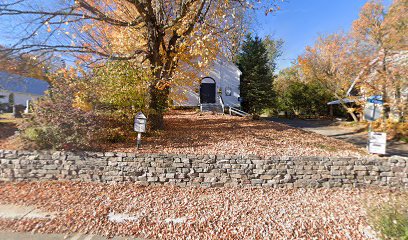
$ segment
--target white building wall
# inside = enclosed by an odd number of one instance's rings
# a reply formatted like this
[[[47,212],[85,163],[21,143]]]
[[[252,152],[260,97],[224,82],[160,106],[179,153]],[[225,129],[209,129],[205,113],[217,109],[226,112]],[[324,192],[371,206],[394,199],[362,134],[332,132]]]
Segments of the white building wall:
[[[226,106],[232,106],[239,107],[240,105],[239,99],[240,95],[239,84],[240,86],[240,77],[241,73],[235,64],[227,61],[217,61],[215,64],[215,69],[218,69],[217,74],[218,72],[218,78],[214,80],[216,80],[217,95],[219,91],[218,91],[221,87],[221,95],[223,99]],[[231,95],[229,96],[226,95],[226,90],[228,87],[231,91]]]
[[[13,92],[14,95],[14,99],[15,105],[21,105],[26,106],[27,99],[33,101],[39,98],[40,96],[41,95],[37,95],[26,93]],[[3,90],[0,90],[0,95],[5,96],[4,98],[0,99],[0,102],[3,103],[8,103],[9,101],[9,96],[12,92]]]
[[[203,74],[203,73],[199,75],[200,80],[204,79],[206,77],[210,77],[214,79],[216,83],[216,95],[217,103],[219,102],[218,99],[219,95],[221,95],[225,105],[239,107],[240,105],[239,99],[240,95],[239,84],[240,86],[240,77],[241,73],[237,66],[229,61],[225,58],[220,58],[213,62],[213,66],[208,72],[208,74]],[[200,95],[199,90],[201,81],[196,81],[192,87],[177,86],[172,90],[182,94],[185,96],[186,100],[174,103],[174,105],[179,106],[186,106],[191,107],[200,105]],[[231,89],[231,95],[229,96],[226,95],[226,90],[227,88]],[[219,93],[221,89],[221,94]]]

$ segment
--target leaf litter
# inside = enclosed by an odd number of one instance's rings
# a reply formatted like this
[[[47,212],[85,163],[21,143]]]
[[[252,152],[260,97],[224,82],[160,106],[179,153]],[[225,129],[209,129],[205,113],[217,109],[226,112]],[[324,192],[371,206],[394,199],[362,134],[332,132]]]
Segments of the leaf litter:
[[[20,221],[0,218],[0,229],[11,229],[15,231],[31,231],[41,233],[68,233],[77,232],[89,234],[99,234],[112,237],[117,235],[138,237],[148,239],[367,239],[372,237],[366,230],[371,228],[367,223],[366,204],[372,199],[386,199],[390,194],[389,190],[373,189],[284,189],[245,187],[201,188],[197,187],[155,186],[142,186],[130,183],[118,184],[111,184],[76,182],[24,182],[20,183],[0,183],[0,204],[34,205],[42,210],[56,213],[54,219],[25,219]]]

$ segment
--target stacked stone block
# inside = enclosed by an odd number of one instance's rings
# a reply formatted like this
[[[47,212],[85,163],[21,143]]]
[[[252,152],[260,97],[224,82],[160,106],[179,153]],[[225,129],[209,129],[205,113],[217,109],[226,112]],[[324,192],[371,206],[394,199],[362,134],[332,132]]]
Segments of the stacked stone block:
[[[81,152],[19,151],[0,150],[0,181],[31,181],[54,180],[72,180],[107,183],[134,182],[147,185],[158,184],[169,184],[181,186],[203,186],[210,187],[235,186],[301,187],[358,187],[377,186],[408,189],[408,158],[398,157],[381,158],[377,157],[352,158],[310,157],[283,157],[279,156],[266,158],[253,156],[209,155],[183,155],[153,154]]]

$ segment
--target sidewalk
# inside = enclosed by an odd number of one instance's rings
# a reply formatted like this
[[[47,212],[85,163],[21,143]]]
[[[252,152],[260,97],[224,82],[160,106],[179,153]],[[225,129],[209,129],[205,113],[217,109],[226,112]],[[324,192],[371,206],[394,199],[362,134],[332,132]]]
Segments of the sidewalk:
[[[265,118],[268,120],[281,123],[286,124],[293,127],[300,128],[304,130],[313,132],[330,137],[354,144],[354,145],[359,147],[365,149],[367,144],[368,133],[364,131],[361,132],[351,127],[345,127],[339,126],[332,121],[328,120],[308,120],[296,119],[274,118]],[[400,142],[392,141],[387,141],[387,155],[397,155],[407,157],[408,155],[408,144]]]
[[[81,234],[80,233],[66,234],[41,234],[24,232],[0,231],[0,240],[57,240],[61,239],[68,240],[107,240],[108,238],[102,236]],[[42,211],[34,206],[24,206],[9,204],[0,204],[0,218],[9,219],[19,220],[26,219],[51,219],[55,217],[55,213]],[[137,238],[125,237],[116,237],[108,239],[119,240],[126,240],[135,239]]]

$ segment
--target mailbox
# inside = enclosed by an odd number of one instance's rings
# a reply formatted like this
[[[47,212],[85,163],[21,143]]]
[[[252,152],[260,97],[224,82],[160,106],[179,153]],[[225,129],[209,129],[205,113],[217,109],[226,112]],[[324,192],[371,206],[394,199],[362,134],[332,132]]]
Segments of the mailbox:
[[[225,88],[225,95],[227,96],[231,96],[232,92],[231,88],[229,86]]]
[[[134,127],[134,131],[137,132],[142,133],[146,132],[146,128],[147,118],[142,112],[138,112],[136,116],[135,115]]]

